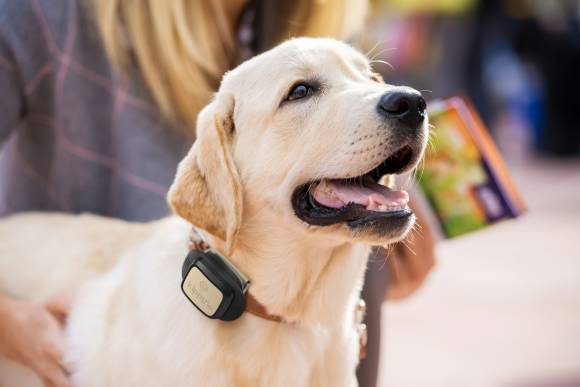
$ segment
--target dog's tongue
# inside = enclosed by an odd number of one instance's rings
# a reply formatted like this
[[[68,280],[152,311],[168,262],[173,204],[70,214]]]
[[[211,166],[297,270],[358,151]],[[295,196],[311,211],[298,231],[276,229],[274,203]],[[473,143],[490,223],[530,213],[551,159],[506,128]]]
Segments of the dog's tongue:
[[[384,211],[402,209],[408,204],[409,198],[407,191],[392,190],[385,186],[369,181],[353,183],[349,183],[345,180],[322,180],[315,188],[311,189],[311,194],[317,202],[327,207],[336,208],[340,208],[349,203],[356,203],[364,206],[367,210],[374,211]]]

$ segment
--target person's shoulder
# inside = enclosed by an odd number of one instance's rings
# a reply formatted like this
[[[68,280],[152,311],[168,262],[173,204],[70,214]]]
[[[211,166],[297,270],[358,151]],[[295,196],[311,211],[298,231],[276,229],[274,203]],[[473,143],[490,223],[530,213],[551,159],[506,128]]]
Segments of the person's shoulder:
[[[44,14],[45,9],[55,6],[61,9],[64,1],[46,0],[0,0],[0,27],[6,29],[6,27],[20,27],[25,28],[37,24],[40,14]]]
[[[31,22],[34,16],[32,12],[30,1],[26,0],[19,1],[7,0],[0,0],[0,29],[7,31],[17,26],[23,26],[23,23],[27,24]]]
[[[80,5],[80,0],[0,0],[0,26],[1,38],[7,40],[11,43],[16,44],[20,42],[25,43],[33,41],[37,38],[52,39],[56,41],[62,40],[67,23],[75,9]]]

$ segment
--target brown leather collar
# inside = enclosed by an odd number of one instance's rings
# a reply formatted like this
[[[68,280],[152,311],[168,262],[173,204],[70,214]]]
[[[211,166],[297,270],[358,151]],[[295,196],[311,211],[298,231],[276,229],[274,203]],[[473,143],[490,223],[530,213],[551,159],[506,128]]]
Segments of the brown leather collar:
[[[245,295],[245,300],[246,302],[245,311],[263,319],[275,322],[289,322],[280,316],[268,313],[264,305],[259,302],[248,290]],[[201,250],[206,250],[211,247],[204,241],[196,230],[193,227],[190,233],[189,243],[188,246],[190,250],[196,249]]]
[[[282,323],[283,322],[288,322],[283,317],[276,315],[268,313],[264,305],[259,302],[248,290],[246,293],[246,311],[256,316],[270,321]]]

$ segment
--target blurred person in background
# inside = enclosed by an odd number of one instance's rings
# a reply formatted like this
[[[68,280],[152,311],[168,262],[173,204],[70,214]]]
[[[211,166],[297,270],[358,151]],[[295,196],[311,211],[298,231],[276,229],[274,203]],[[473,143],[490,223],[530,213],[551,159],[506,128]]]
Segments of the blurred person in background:
[[[545,154],[555,156],[570,156],[580,154],[580,131],[577,124],[577,112],[580,108],[580,99],[576,96],[580,82],[580,0],[549,1],[537,0],[490,0],[480,2],[476,8],[472,48],[469,53],[470,64],[466,80],[469,92],[484,110],[488,119],[498,121],[492,112],[501,112],[505,115],[517,116],[523,124],[534,147]]]
[[[543,0],[403,0],[372,0],[375,9],[366,28],[370,47],[377,41],[383,44],[371,53],[377,59],[389,61],[393,68],[381,68],[390,81],[411,83],[416,89],[428,89],[430,98],[442,98],[464,93],[471,99],[507,157],[517,159],[513,153],[528,153],[532,147],[544,154],[552,156],[571,156],[580,154],[580,131],[576,122],[576,112],[580,107],[580,99],[575,96],[580,84],[580,4],[580,0],[547,1]]]
[[[367,2],[358,0],[294,1],[266,1],[226,0],[186,1],[75,0],[65,1],[35,0],[20,1],[0,0],[0,216],[25,211],[87,212],[134,221],[149,221],[170,214],[164,198],[178,164],[193,142],[196,116],[217,88],[223,73],[250,56],[267,49],[291,36],[329,36],[341,39],[351,39],[362,25]],[[63,339],[62,329],[67,313],[66,297],[57,297],[48,304],[41,306],[0,294],[0,355],[7,356],[35,370],[47,386],[69,386],[61,359]],[[368,305],[369,345],[367,358],[359,368],[361,386],[375,386],[377,376],[380,330],[380,309],[386,286],[386,273],[371,267],[364,292]],[[418,288],[432,264],[432,242],[428,237],[418,240],[420,254],[416,255],[403,248],[388,261],[399,273],[390,290],[395,299],[404,296]]]

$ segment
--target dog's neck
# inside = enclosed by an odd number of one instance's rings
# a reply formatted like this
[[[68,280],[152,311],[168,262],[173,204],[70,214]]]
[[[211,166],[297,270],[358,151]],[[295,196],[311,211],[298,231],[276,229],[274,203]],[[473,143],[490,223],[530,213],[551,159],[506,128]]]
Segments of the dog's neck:
[[[270,314],[281,316],[286,321],[302,324],[313,324],[334,325],[346,321],[351,325],[353,310],[358,301],[370,246],[352,243],[340,243],[314,235],[296,234],[276,222],[267,226],[253,227],[249,225],[242,227],[232,252],[228,257],[251,281],[250,292],[266,309]],[[224,241],[209,236],[206,241],[213,247],[224,252]]]

